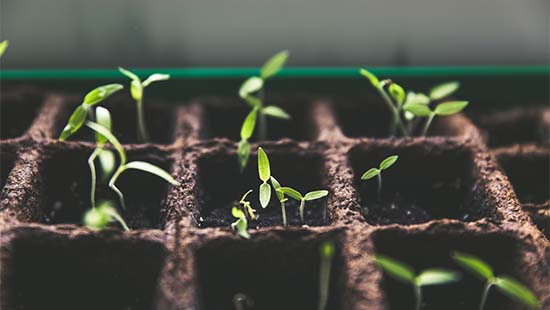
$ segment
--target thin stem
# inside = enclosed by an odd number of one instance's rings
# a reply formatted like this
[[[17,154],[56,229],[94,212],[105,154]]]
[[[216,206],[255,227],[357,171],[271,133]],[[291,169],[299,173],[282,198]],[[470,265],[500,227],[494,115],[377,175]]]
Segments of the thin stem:
[[[305,223],[304,216],[304,209],[305,201],[303,198],[300,203],[299,210],[300,216],[300,220],[301,218],[302,223]]]
[[[416,310],[420,310],[421,309],[422,297],[421,287],[419,285],[415,285],[414,287],[415,299],[415,308]]]
[[[95,199],[96,183],[97,176],[96,178],[96,171],[94,161],[95,159],[102,150],[102,148],[98,147],[92,152],[92,153],[88,159],[88,164],[90,169],[91,177],[91,186],[90,199],[92,208],[96,207]]]
[[[279,202],[281,203],[281,209],[282,213],[283,223],[286,228],[287,225],[287,220],[286,213],[285,202],[283,201]]]
[[[136,101],[137,109],[137,113],[138,133],[137,131],[138,139],[142,142],[149,142],[150,140],[148,132],[146,127],[145,122],[143,107],[143,99],[140,99]]]
[[[382,182],[381,171],[380,171],[377,176],[378,180],[378,190],[377,188],[378,199],[380,202],[381,198]]]
[[[493,281],[492,280],[488,280],[485,284],[483,288],[483,289],[479,310],[483,310],[488,296],[489,291],[493,283]]]
[[[428,130],[435,116],[435,113],[432,113],[429,117],[425,124],[425,125],[422,132],[422,136],[426,136]]]
[[[112,213],[111,216],[117,220],[121,225],[125,231],[129,231],[130,230],[129,228],[121,216],[117,213]]]
[[[398,109],[394,106],[393,102],[389,96],[385,91],[382,86],[378,88],[378,90],[382,97],[384,101],[390,110],[392,112],[393,116],[392,122],[390,126],[390,135],[393,136],[395,135],[396,127],[400,127],[399,128],[404,136],[408,136],[408,134],[407,130],[402,123],[400,118]]]
[[[258,111],[259,115],[258,122],[258,141],[263,141],[267,139],[267,120],[266,116],[263,112],[262,110],[264,103],[264,96],[265,98],[264,92],[264,88],[262,88],[259,93],[259,95],[260,101],[262,106],[260,107]]]
[[[331,258],[328,258],[323,256],[321,260],[320,269],[320,283],[319,290],[320,288],[319,295],[320,295],[319,300],[318,310],[325,310],[328,300],[328,294],[330,283],[331,262]]]
[[[121,165],[117,170],[111,178],[108,185],[113,191],[115,191],[119,198],[120,203],[122,208],[126,209],[125,201],[124,198],[123,194],[118,187],[116,187],[115,183],[118,178],[123,171],[125,170],[125,165]]]

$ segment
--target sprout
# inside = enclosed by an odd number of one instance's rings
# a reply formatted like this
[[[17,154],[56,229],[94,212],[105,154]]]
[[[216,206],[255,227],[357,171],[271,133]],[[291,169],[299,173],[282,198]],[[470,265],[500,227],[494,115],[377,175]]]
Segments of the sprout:
[[[84,217],[84,225],[93,230],[101,230],[107,227],[111,223],[116,221],[120,223],[124,230],[128,231],[130,230],[125,222],[112,205],[109,201],[102,201],[97,208],[93,208],[87,211]]]
[[[475,256],[464,253],[454,252],[452,256],[456,263],[466,270],[472,273],[479,278],[485,281],[480,304],[479,310],[483,310],[491,287],[494,286],[502,292],[512,298],[535,309],[539,309],[540,306],[535,295],[526,287],[515,279],[505,275],[495,276],[492,268],[487,263]]]
[[[451,115],[457,113],[461,111],[468,105],[468,101],[451,101],[443,103],[436,106],[433,112],[428,105],[417,103],[410,103],[404,105],[404,109],[409,112],[416,116],[423,117],[428,117],[428,118],[422,131],[422,136],[426,135],[431,124],[433,120],[436,115],[441,116],[446,116]]]
[[[239,161],[242,172],[246,166],[250,152],[250,147],[248,142],[254,131],[256,124],[256,119],[258,119],[258,141],[266,140],[267,134],[267,127],[266,116],[269,116],[281,119],[290,119],[290,115],[278,106],[264,106],[263,90],[266,81],[276,75],[282,69],[288,58],[289,54],[286,50],[278,53],[271,57],[262,67],[260,71],[260,76],[253,76],[244,81],[239,90],[239,95],[252,109],[245,119],[241,128],[241,140],[238,147]],[[254,94],[259,93],[259,96]]]
[[[458,281],[461,277],[460,273],[453,271],[444,269],[434,268],[426,269],[418,274],[415,274],[414,270],[409,266],[403,263],[383,255],[376,255],[375,260],[378,265],[389,275],[393,278],[403,283],[411,285],[414,289],[415,299],[416,299],[415,308],[417,310],[421,309],[422,293],[421,288],[424,286],[450,284]]]
[[[362,175],[361,179],[364,180],[368,180],[376,176],[378,177],[378,188],[377,192],[379,201],[381,199],[382,181],[382,177],[381,175],[382,171],[387,169],[393,165],[398,160],[398,156],[397,155],[393,155],[386,158],[379,164],[379,168],[372,168],[368,170]]]
[[[272,176],[271,177],[271,183],[281,206],[281,210],[282,214],[283,224],[286,228],[287,222],[286,211],[285,202],[288,200],[281,191],[277,190],[281,188],[281,186],[279,182]]]
[[[318,310],[325,310],[328,301],[328,297],[330,284],[330,277],[332,260],[335,251],[335,247],[333,243],[329,241],[324,241],[321,245],[319,249],[320,253],[320,272],[319,295],[319,299]]]
[[[132,98],[136,101],[138,130],[137,133],[138,139],[142,142],[149,142],[150,138],[146,127],[145,122],[143,107],[143,97],[144,89],[152,83],[154,82],[167,80],[170,79],[170,75],[157,73],[150,75],[146,80],[142,82],[138,76],[130,71],[123,68],[119,67],[119,71],[126,76],[131,79],[130,89]]]
[[[262,182],[259,188],[259,200],[262,208],[266,208],[270,201],[271,197],[271,186],[267,183],[271,177],[270,166],[269,161],[267,155],[260,146],[258,149],[258,171],[259,177]]]
[[[251,203],[248,201],[246,201],[246,197],[254,190],[249,190],[244,194],[238,204],[241,208],[241,209],[251,220],[255,220],[257,218],[256,214],[256,210],[251,207]]]
[[[289,187],[281,187],[276,190],[300,202],[299,211],[301,221],[305,224],[304,215],[304,209],[306,201],[311,201],[319,199],[324,197],[328,195],[328,190],[318,190],[309,192],[303,195],[296,190]]]
[[[236,207],[232,207],[232,216],[236,218],[238,220],[231,224],[231,228],[237,231],[240,236],[246,239],[250,239],[250,235],[247,230],[248,222],[246,216],[246,215],[243,211]]]
[[[0,56],[1,58],[7,48],[9,44],[8,40],[3,40],[5,41],[0,42]]]

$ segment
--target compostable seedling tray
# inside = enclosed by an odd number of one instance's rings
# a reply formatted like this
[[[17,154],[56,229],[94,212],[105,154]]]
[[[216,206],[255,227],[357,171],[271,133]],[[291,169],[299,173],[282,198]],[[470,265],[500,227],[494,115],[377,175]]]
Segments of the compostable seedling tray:
[[[84,133],[62,143],[56,139],[80,97],[73,92],[53,92],[34,87],[11,86],[2,88],[1,190],[0,203],[1,246],[0,305],[5,309],[232,309],[232,296],[244,292],[254,300],[257,309],[317,309],[320,243],[331,239],[337,247],[331,270],[328,309],[410,309],[413,302],[412,290],[384,275],[374,262],[375,252],[401,259],[417,269],[429,267],[454,267],[449,255],[454,249],[477,255],[491,264],[497,272],[512,275],[532,289],[545,309],[550,307],[550,268],[548,232],[548,156],[548,108],[513,108],[494,118],[494,111],[480,110],[436,119],[429,137],[403,138],[384,138],[383,120],[387,116],[375,96],[323,96],[287,93],[268,97],[286,107],[294,117],[289,123],[271,123],[274,134],[265,141],[252,141],[252,150],[261,145],[270,156],[272,171],[280,181],[304,191],[325,188],[330,192],[329,197],[306,207],[306,226],[300,226],[295,206],[288,205],[289,228],[282,227],[280,210],[275,202],[263,211],[253,193],[250,199],[262,219],[250,225],[251,240],[243,239],[230,229],[230,206],[250,187],[257,193],[256,151],[252,154],[248,168],[240,174],[236,154],[239,124],[246,114],[237,98],[222,96],[195,97],[178,100],[148,97],[145,107],[154,143],[136,144],[133,104],[128,94],[118,94],[104,103],[113,113],[114,133],[120,137],[130,159],[147,160],[169,171],[182,184],[175,187],[136,171],[119,180],[127,194],[129,209],[122,213],[133,230],[127,233],[113,227],[97,233],[81,226],[81,217],[89,207],[89,180],[86,159],[94,148],[92,136]],[[460,284],[426,289],[424,309],[476,309],[481,289],[481,282],[465,273]],[[377,184],[359,180],[364,170],[393,153],[401,158],[385,175],[381,206],[371,200]],[[486,309],[525,309],[496,292],[489,297]],[[509,140],[499,137],[508,126],[513,129],[522,117],[533,117]],[[99,187],[98,198],[114,198],[108,189]]]

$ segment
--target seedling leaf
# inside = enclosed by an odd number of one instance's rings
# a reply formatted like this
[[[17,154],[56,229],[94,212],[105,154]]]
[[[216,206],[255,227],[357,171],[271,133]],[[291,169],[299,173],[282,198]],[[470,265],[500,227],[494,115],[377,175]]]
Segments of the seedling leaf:
[[[260,90],[263,86],[263,81],[261,78],[257,77],[254,76],[247,79],[241,86],[239,90],[239,94],[241,98],[245,98],[254,93]]]
[[[9,44],[8,40],[5,40],[0,43],[0,58],[3,55]]]
[[[328,195],[329,192],[326,190],[315,190],[317,191],[312,191],[305,194],[304,199],[304,200],[309,201],[310,201],[322,198]]]
[[[400,105],[403,104],[403,103],[405,99],[405,92],[403,88],[399,85],[395,83],[393,83],[389,86],[389,90],[390,94],[395,101]]]
[[[276,118],[285,119],[290,119],[290,115],[287,113],[282,109],[276,106],[268,106],[262,109],[262,113]]]
[[[60,142],[65,140],[80,129],[84,123],[86,119],[87,115],[87,110],[83,105],[79,105],[71,115],[67,124],[64,128],[59,138]]]
[[[96,110],[96,122],[100,125],[104,127],[110,131],[112,126],[111,121],[111,117],[110,112],[106,109],[102,107],[97,107]],[[107,142],[107,138],[106,138],[102,135],[98,133],[96,133],[96,140],[99,144],[103,144]]]
[[[137,101],[142,99],[143,95],[143,87],[140,81],[138,80],[132,80],[130,84],[130,90],[132,98]]]
[[[303,199],[303,196],[297,191],[296,190],[289,187],[282,187],[277,190],[281,192],[282,192],[292,198],[299,201]]]
[[[430,98],[425,95],[421,93],[408,92],[407,95],[407,97],[405,101],[405,105],[409,104],[419,104],[426,105],[430,103]]]
[[[431,116],[432,112],[428,106],[424,104],[416,103],[408,103],[403,106],[404,110],[409,112],[416,116],[423,117]]]
[[[252,135],[255,127],[257,115],[257,111],[258,110],[254,109],[253,110],[249,112],[242,125],[240,135],[242,140],[248,140]]]
[[[262,104],[261,100],[256,97],[248,95],[244,98],[243,98],[247,104],[254,108],[261,108]]]
[[[270,164],[267,155],[261,147],[259,147],[258,150],[258,169],[259,177],[264,183],[268,181],[269,180],[271,175],[270,172]]]
[[[232,210],[232,216],[238,219],[245,217],[245,213],[240,209],[236,207],[233,207]]]
[[[103,149],[99,152],[98,157],[103,174],[103,178],[106,179],[114,172],[116,164],[115,156],[113,152],[110,150],[108,150]]]
[[[84,99],[83,104],[87,105],[92,106],[104,100],[119,90],[123,89],[123,85],[119,84],[107,84],[109,85],[104,85],[96,88],[91,91],[86,95]]]
[[[97,208],[93,208],[89,210],[85,213],[83,221],[84,221],[84,225],[90,229],[95,230],[101,230],[105,228],[111,221],[110,217],[105,213],[98,207]]]
[[[437,115],[445,116],[447,115],[451,115],[457,113],[461,111],[468,105],[468,101],[452,101],[448,102],[442,103],[435,108],[434,113]]]
[[[102,126],[96,123],[90,121],[86,121],[86,126],[87,126],[96,132],[97,132],[104,136],[115,148],[119,154],[121,158],[121,165],[124,165],[126,162],[126,155],[124,149],[118,140],[109,130]]]
[[[238,149],[238,157],[240,165],[241,171],[246,167],[250,154],[250,146],[247,140],[242,140],[239,142]]]
[[[151,75],[142,83],[143,87],[147,87],[148,86],[152,83],[155,82],[162,81],[170,79],[170,75],[168,74],[155,73]]]
[[[489,280],[494,278],[494,273],[491,267],[487,263],[475,256],[468,254],[456,252],[452,254],[452,257],[458,265],[473,273],[477,276],[484,280]]]
[[[360,68],[360,74],[367,78],[371,83],[374,87],[378,88],[380,83],[379,79],[373,74],[367,70],[362,68],[361,70]]]
[[[442,269],[426,269],[416,277],[416,281],[417,285],[422,286],[445,284],[456,282],[460,279],[460,273],[453,271]]]
[[[140,161],[133,161],[126,164],[125,163],[125,168],[128,169],[134,169],[144,171],[155,175],[161,178],[162,178],[168,182],[173,185],[179,185],[180,183],[175,180],[170,174],[161,168],[155,165],[146,162]]]
[[[379,168],[381,170],[385,170],[392,166],[398,159],[398,156],[396,155],[392,155],[394,156],[390,156],[385,159],[380,163]]]
[[[376,176],[380,173],[380,170],[376,168],[371,168],[364,173],[361,178],[363,180],[367,180],[372,178]]]
[[[289,56],[289,52],[286,50],[282,50],[284,51],[279,52],[273,56],[262,66],[261,71],[261,75],[260,73],[261,78],[265,80],[272,77],[277,74],[280,70],[285,64]]]
[[[506,276],[500,276],[495,280],[494,284],[497,288],[510,297],[515,299],[518,301],[533,307],[538,307],[539,305],[537,298],[528,288],[521,283],[510,277]]]
[[[122,67],[118,67],[118,70],[127,77],[132,80],[136,80],[141,82],[140,78],[137,75],[130,71]]]
[[[259,195],[260,203],[263,208],[266,208],[268,205],[270,201],[271,197],[271,188],[269,184],[267,183],[262,183],[260,186],[259,191]]]
[[[438,100],[446,97],[457,91],[460,86],[459,82],[454,81],[452,82],[447,82],[436,86],[431,89],[430,94],[430,98],[433,100]]]
[[[405,264],[393,259],[383,255],[376,255],[375,260],[380,267],[389,274],[396,279],[405,283],[414,284],[415,278],[414,270],[409,266]]]
[[[284,193],[280,191],[277,190],[281,188],[281,187],[280,183],[272,176],[271,177],[271,183],[278,199],[281,203],[284,199],[285,201]]]

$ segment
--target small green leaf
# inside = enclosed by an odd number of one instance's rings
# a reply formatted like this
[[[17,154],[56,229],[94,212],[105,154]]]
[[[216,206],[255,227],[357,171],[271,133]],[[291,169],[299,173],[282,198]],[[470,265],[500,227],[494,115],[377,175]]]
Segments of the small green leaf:
[[[100,164],[101,170],[102,168],[103,179],[106,180],[111,176],[115,169],[116,165],[116,161],[114,153],[110,150],[106,150],[104,149],[99,152],[98,157]]]
[[[101,230],[108,226],[111,221],[111,217],[98,207],[89,210],[85,213],[83,221],[85,226],[93,230]]]
[[[247,164],[248,160],[250,156],[250,146],[247,140],[242,140],[239,142],[238,149],[238,157],[241,170],[242,171],[243,171]]]
[[[276,106],[267,106],[261,110],[261,113],[277,118],[284,119],[290,119],[290,115],[282,109]]]
[[[460,82],[452,81],[454,82],[449,82],[438,85],[432,88],[430,92],[430,98],[433,100],[438,100],[446,97],[452,94],[457,91],[460,86]]]
[[[240,236],[246,239],[250,239],[250,235],[247,230],[247,221],[246,217],[243,217],[238,220],[237,219],[236,225],[238,233]]]
[[[428,105],[417,103],[408,103],[403,106],[404,110],[409,112],[416,116],[423,117],[431,116],[432,112],[428,106]]]
[[[260,99],[256,97],[249,95],[244,98],[243,98],[247,104],[248,104],[253,108],[258,109],[262,107],[262,103]]]
[[[373,74],[367,70],[362,68],[361,70],[360,68],[360,74],[367,78],[371,83],[374,87],[378,88],[380,83],[378,78]]]
[[[400,105],[405,101],[405,92],[403,88],[399,85],[395,83],[392,83],[389,87],[389,92],[393,99]]]
[[[134,169],[144,171],[162,178],[172,185],[179,185],[180,183],[175,180],[170,174],[161,168],[155,165],[146,162],[140,161],[134,161],[128,163],[124,165],[126,169]]]
[[[137,100],[141,100],[143,96],[143,87],[140,81],[138,80],[132,80],[130,84],[130,90],[132,98],[137,101]]]
[[[136,80],[141,82],[140,78],[135,74],[129,70],[126,69],[122,67],[118,67],[118,69],[121,73],[127,77],[132,80]]]
[[[303,199],[303,196],[296,190],[289,187],[282,187],[276,190],[282,192],[286,195],[294,199],[299,201]]]
[[[285,194],[280,191],[277,190],[281,188],[281,187],[280,183],[272,176],[271,177],[271,183],[278,199],[281,203],[285,198],[284,195]]]
[[[257,77],[250,77],[242,84],[239,90],[239,93],[240,97],[244,99],[250,95],[260,90],[263,86],[263,81],[261,78]]]
[[[395,155],[391,156],[390,156],[385,159],[380,163],[379,168],[381,170],[385,170],[392,166],[398,160],[399,156]]]
[[[415,276],[414,271],[411,267],[403,263],[386,256],[382,255],[376,255],[375,260],[379,266],[391,276],[398,280],[406,283],[413,284],[415,280]]]
[[[267,183],[263,183],[260,185],[259,192],[259,197],[260,203],[263,208],[266,208],[268,205],[270,201],[271,197],[271,188],[269,184]]]
[[[241,128],[240,135],[242,140],[248,140],[252,135],[255,127],[257,116],[257,111],[258,110],[254,109],[249,112],[243,123]]]
[[[85,122],[86,126],[99,133],[106,137],[109,142],[113,145],[119,154],[121,163],[119,164],[124,165],[126,162],[126,155],[124,149],[118,140],[109,130],[102,126],[96,123],[88,121]]]
[[[267,182],[270,178],[271,174],[270,173],[270,164],[267,155],[261,147],[259,147],[258,150],[258,169],[259,177],[263,182]]]
[[[119,84],[107,84],[109,85],[104,85],[96,88],[91,91],[86,95],[84,99],[83,104],[87,105],[92,106],[104,100],[116,92],[124,88],[123,87],[123,86]]]
[[[317,191],[312,191],[305,194],[304,196],[304,200],[309,201],[310,201],[322,198],[328,195],[329,192],[326,190],[315,190]]]
[[[443,284],[448,284],[456,282],[460,279],[460,273],[453,271],[442,269],[427,269],[417,276],[415,282],[416,280],[417,285],[422,286],[438,285]]]
[[[508,276],[500,276],[495,279],[494,285],[501,291],[510,297],[515,299],[520,302],[533,307],[539,307],[539,303],[536,296],[525,286],[521,283],[514,279]]]
[[[143,87],[146,87],[150,85],[151,83],[160,81],[169,80],[171,75],[167,74],[156,73],[151,75],[142,83]]]
[[[79,105],[71,115],[67,124],[64,128],[59,138],[60,141],[64,141],[73,134],[77,132],[81,128],[85,121],[87,116],[87,110],[83,105]]]
[[[2,57],[2,56],[5,52],[5,51],[7,48],[9,44],[8,40],[5,40],[0,43],[0,57]]]
[[[240,209],[236,207],[233,207],[232,210],[232,216],[239,219],[245,217],[246,217],[245,213]]]
[[[335,247],[333,243],[334,242],[326,241],[322,243],[320,247],[320,253],[322,258],[329,259],[333,257],[335,252]]]
[[[457,113],[461,111],[468,105],[468,101],[452,101],[448,102],[442,103],[435,108],[434,113],[437,115],[445,116],[447,115],[451,115]]]
[[[111,117],[110,113],[107,109],[100,106],[96,108],[96,122],[110,131],[112,127],[111,121]],[[100,144],[103,144],[107,142],[107,138],[106,138],[102,135],[98,133],[96,133],[96,142]]]
[[[412,121],[410,120],[414,119],[415,115],[412,113],[408,111],[405,111],[404,114],[404,118],[408,121]]]
[[[475,256],[469,254],[454,252],[452,256],[456,263],[462,267],[475,274],[479,277],[484,280],[489,280],[494,277],[494,273],[491,267],[485,262],[479,258]]]
[[[405,104],[417,104],[428,105],[430,102],[430,98],[424,94],[420,93],[408,92],[407,95],[405,102]]]
[[[265,80],[270,78],[276,75],[285,64],[289,56],[289,53],[286,49],[272,56],[262,67],[261,70],[261,78]]]
[[[363,180],[368,180],[376,176],[380,173],[380,170],[376,168],[371,168],[364,173],[361,178]]]

